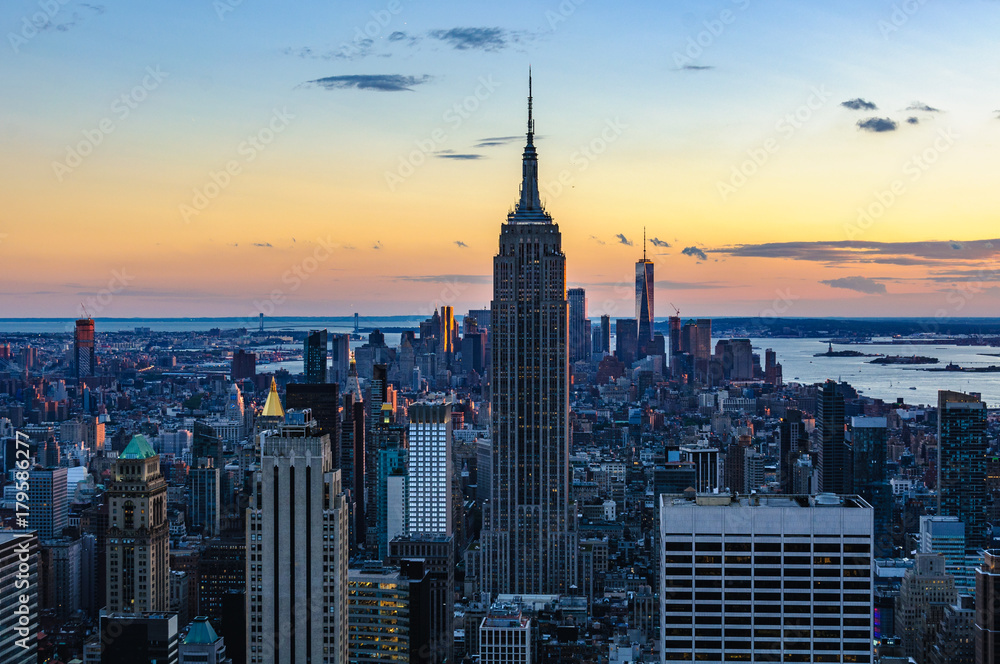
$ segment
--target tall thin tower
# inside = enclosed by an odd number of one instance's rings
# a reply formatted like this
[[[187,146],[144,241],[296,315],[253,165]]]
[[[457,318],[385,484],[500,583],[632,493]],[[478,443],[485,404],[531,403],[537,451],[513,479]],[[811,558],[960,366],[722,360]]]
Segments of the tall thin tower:
[[[492,496],[484,511],[483,558],[483,590],[492,593],[563,593],[576,583],[577,553],[576,510],[569,497],[569,375],[565,254],[561,251],[561,231],[540,203],[532,111],[531,80],[529,75],[527,144],[524,150],[520,199],[501,229],[498,253],[494,260],[494,287],[491,335],[493,368],[492,389],[492,429],[493,433]]]
[[[639,357],[647,356],[649,345],[653,341],[654,327],[654,263],[647,259],[646,248],[646,237],[644,228],[643,247],[643,257],[635,264],[635,284],[636,316],[638,320],[638,345]]]

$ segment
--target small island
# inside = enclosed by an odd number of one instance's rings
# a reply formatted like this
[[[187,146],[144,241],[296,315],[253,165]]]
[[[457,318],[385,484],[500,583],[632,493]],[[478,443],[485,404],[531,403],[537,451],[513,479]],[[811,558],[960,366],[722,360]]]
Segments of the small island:
[[[834,351],[831,343],[827,351],[825,352],[814,354],[814,357],[878,357],[878,354],[871,354],[853,350],[842,350]]]
[[[996,373],[1000,372],[1000,366],[995,365],[991,365],[983,367],[963,367],[954,363],[950,363],[944,367],[928,368],[923,371],[938,371],[957,372],[980,373]]]
[[[915,356],[889,356],[879,357],[869,362],[871,364],[889,365],[890,364],[912,365],[923,364],[936,364],[940,361],[938,358],[914,355]]]

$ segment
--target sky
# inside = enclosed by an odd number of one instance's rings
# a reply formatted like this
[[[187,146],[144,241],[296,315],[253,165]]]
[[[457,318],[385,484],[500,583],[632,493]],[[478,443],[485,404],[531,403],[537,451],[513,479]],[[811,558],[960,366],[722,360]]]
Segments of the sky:
[[[154,4],[106,0],[7,0],[0,9],[0,125],[3,204],[0,208],[0,317],[94,317],[424,314],[445,303],[460,311],[488,306],[499,230],[517,196],[525,128],[528,67],[532,68],[542,201],[562,230],[569,287],[586,287],[590,315],[634,316],[634,263],[645,249],[656,265],[656,315],[711,316],[996,316],[1000,302],[1000,210],[995,167],[1000,124],[996,38],[1000,3],[989,0],[840,1],[734,0],[652,2],[580,0],[488,2],[188,0]]]

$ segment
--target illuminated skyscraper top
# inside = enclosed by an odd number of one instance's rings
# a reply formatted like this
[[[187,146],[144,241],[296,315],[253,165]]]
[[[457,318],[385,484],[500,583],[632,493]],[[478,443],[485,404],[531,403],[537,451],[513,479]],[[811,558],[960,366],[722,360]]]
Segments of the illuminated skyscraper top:
[[[533,143],[534,133],[532,87],[531,74],[529,69],[528,119],[527,128],[527,142],[523,153],[522,182],[520,190],[520,198],[513,212],[508,215],[508,223],[552,223],[551,217],[544,209],[541,203],[538,185],[538,165],[536,149]]]

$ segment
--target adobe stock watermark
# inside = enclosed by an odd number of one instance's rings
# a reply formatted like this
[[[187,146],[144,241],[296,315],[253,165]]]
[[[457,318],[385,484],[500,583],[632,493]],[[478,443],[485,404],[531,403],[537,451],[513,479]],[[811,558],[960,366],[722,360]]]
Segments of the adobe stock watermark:
[[[879,20],[877,26],[884,40],[888,40],[890,36],[901,29],[927,4],[929,0],[906,0],[897,4],[893,4],[891,13],[888,18]]]
[[[329,236],[317,239],[316,246],[311,254],[304,257],[300,261],[283,272],[280,278],[282,286],[272,289],[264,299],[252,301],[253,311],[247,318],[247,328],[251,327],[258,322],[260,312],[269,317],[273,315],[277,307],[283,304],[287,299],[288,295],[297,291],[318,270],[321,265],[332,257],[334,250],[340,247]]]
[[[766,325],[772,324],[776,320],[789,312],[794,304],[794,302],[801,298],[793,294],[789,288],[783,289],[777,289],[775,292],[776,296],[771,305],[760,312],[759,317],[762,323]]]
[[[559,24],[567,21],[586,0],[562,0],[555,10],[546,10],[544,15],[549,27],[552,32],[556,31]]]
[[[566,187],[574,185],[574,173],[581,173],[585,171],[618,140],[621,136],[630,126],[622,121],[618,116],[612,119],[607,119],[598,135],[585,144],[579,146],[577,150],[570,154],[569,162],[575,169],[564,168],[560,171],[554,180],[547,182],[540,187],[551,200],[561,195]]]
[[[79,315],[91,317],[104,311],[113,301],[116,295],[122,292],[135,280],[135,275],[128,273],[125,267],[119,270],[112,270],[107,286],[87,296],[80,305]],[[72,323],[67,325],[72,329]]]
[[[931,167],[938,162],[942,155],[952,148],[960,136],[951,128],[939,129],[933,144],[921,152],[910,157],[902,166],[902,177],[893,180],[887,188],[875,191],[873,195],[874,200],[866,206],[857,208],[857,218],[853,223],[844,225],[845,234],[850,241],[867,231],[875,222],[883,217],[907,192],[910,186],[918,182]]]
[[[758,146],[747,150],[747,159],[732,168],[728,179],[717,181],[716,188],[723,202],[727,202],[731,196],[744,187],[781,148],[783,144],[792,138],[796,132],[812,119],[817,111],[823,107],[833,94],[824,85],[812,87],[807,100],[793,111],[786,114],[776,122],[774,127],[777,137],[769,137]]]
[[[12,50],[16,54],[20,53],[21,47],[25,45],[42,31],[51,26],[52,20],[70,0],[39,0],[37,4],[40,11],[22,17],[19,32],[8,32],[7,37]]]
[[[232,183],[233,179],[242,173],[244,165],[253,162],[288,126],[295,117],[284,106],[281,110],[273,109],[272,115],[267,124],[255,133],[247,136],[236,148],[236,153],[239,159],[230,159],[218,170],[211,170],[208,174],[208,181],[201,186],[193,188],[190,203],[179,203],[179,213],[186,224],[199,215]]]
[[[403,11],[402,1],[398,0],[390,0],[384,9],[370,11],[371,21],[366,22],[363,26],[355,26],[353,36],[350,42],[341,43],[333,57],[344,59],[350,59],[365,55],[370,48],[374,40],[382,36],[392,21],[392,19]]]
[[[688,37],[686,45],[682,51],[675,51],[672,56],[676,69],[683,69],[696,66],[696,61],[726,32],[727,28],[736,22],[739,14],[728,8],[722,10],[715,18],[703,21],[703,29],[696,34]],[[731,4],[735,6],[740,12],[744,11],[751,5],[751,0],[731,0]]]
[[[66,157],[61,161],[52,161],[52,168],[57,181],[61,182],[78,167],[102,144],[107,136],[111,134],[130,116],[169,75],[157,66],[146,67],[146,74],[139,83],[130,90],[116,98],[110,105],[111,114],[99,120],[94,128],[82,130],[83,139],[73,145],[66,145]]]
[[[384,171],[384,180],[392,193],[418,170],[431,156],[445,145],[451,136],[446,129],[439,127],[432,130],[427,137],[414,141],[415,149],[406,154],[399,156],[395,171]],[[479,77],[477,86],[472,93],[460,101],[456,102],[442,114],[441,120],[452,131],[457,130],[474,114],[479,110],[484,102],[489,99],[501,84],[495,81],[492,74]]]

